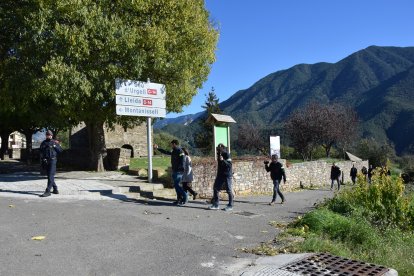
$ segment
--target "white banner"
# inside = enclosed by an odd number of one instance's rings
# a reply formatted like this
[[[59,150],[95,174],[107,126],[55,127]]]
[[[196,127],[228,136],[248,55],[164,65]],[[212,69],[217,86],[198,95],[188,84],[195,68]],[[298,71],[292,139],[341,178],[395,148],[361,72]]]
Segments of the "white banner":
[[[270,156],[275,155],[275,154],[279,157],[277,158],[281,158],[280,145],[280,136],[270,136]]]

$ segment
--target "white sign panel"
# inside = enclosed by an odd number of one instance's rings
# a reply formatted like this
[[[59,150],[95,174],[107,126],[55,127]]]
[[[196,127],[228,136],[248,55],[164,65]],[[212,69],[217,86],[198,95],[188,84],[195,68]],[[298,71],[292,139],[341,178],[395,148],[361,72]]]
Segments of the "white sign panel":
[[[121,95],[136,96],[149,98],[166,99],[166,90],[165,85],[156,83],[144,82],[140,81],[128,80],[116,79],[115,82],[116,94]]]
[[[275,154],[280,158],[281,158],[280,145],[280,136],[270,136],[270,154],[271,156]]]
[[[119,115],[135,116],[156,117],[166,117],[166,109],[164,108],[160,108],[142,107],[132,106],[116,105],[116,114]]]
[[[162,108],[166,108],[166,101],[162,99],[152,98],[135,97],[123,95],[116,95],[116,104],[119,105],[138,106],[149,107]]]

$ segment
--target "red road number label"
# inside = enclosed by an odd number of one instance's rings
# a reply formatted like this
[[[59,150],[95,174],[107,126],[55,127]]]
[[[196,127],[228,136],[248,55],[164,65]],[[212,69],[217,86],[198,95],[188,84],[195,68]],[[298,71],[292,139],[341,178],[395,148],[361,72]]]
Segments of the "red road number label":
[[[152,106],[152,100],[147,99],[143,99],[143,105],[150,106]]]
[[[157,90],[155,89],[147,89],[147,94],[152,95],[157,95]]]

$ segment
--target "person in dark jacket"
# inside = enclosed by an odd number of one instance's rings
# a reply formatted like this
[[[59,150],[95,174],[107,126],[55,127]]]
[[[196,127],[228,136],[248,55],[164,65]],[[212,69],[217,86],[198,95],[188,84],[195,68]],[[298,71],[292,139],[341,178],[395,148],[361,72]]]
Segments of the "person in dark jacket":
[[[368,179],[368,183],[371,183],[372,177],[374,173],[374,171],[373,173],[374,169],[372,165],[369,165],[368,174],[367,172]]]
[[[331,177],[330,175],[331,181],[331,190],[333,190],[334,181],[336,180],[337,181],[338,189],[339,191],[340,187],[340,179],[341,171],[339,167],[334,163],[333,164],[331,168]]]
[[[366,180],[367,182],[367,178],[368,170],[364,165],[361,170],[362,175],[363,174],[365,182]]]
[[[219,193],[223,185],[228,195],[228,205],[222,210],[227,211],[233,211],[233,203],[232,180],[232,164],[230,156],[226,150],[222,150],[218,152],[218,163],[217,174],[213,188],[213,194],[212,205],[208,208],[211,210],[219,210]]]
[[[43,141],[40,146],[40,153],[41,163],[43,168],[46,172],[48,178],[47,187],[44,193],[39,197],[47,197],[51,195],[51,190],[53,189],[52,194],[59,194],[57,186],[54,179],[56,171],[57,155],[63,151],[58,140],[52,140],[53,134],[49,129],[46,133],[46,140]]]
[[[267,172],[270,172],[271,178],[273,181],[273,196],[272,201],[268,204],[270,205],[274,205],[276,200],[277,195],[278,193],[281,198],[281,204],[285,203],[285,198],[283,194],[281,193],[280,188],[280,184],[283,177],[283,179],[284,184],[286,181],[286,176],[285,171],[282,164],[278,161],[278,156],[276,155],[272,155],[270,165],[268,161],[265,161],[265,168]]]
[[[356,169],[354,162],[353,165],[350,171],[350,176],[353,183],[355,186],[357,174],[357,167]]]
[[[154,144],[154,149],[158,149],[160,152],[171,156],[172,176],[173,181],[177,196],[177,200],[173,203],[176,205],[184,205],[187,201],[187,194],[180,185],[184,173],[185,167],[185,154],[179,146],[179,142],[176,140],[171,140],[171,146],[172,150],[168,151],[164,149],[158,148],[158,145]]]

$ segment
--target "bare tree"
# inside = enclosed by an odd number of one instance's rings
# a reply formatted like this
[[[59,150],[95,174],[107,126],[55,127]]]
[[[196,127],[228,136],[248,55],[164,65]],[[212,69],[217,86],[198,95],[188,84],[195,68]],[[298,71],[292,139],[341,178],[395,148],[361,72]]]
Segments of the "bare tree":
[[[310,103],[303,108],[293,112],[285,124],[285,129],[290,138],[293,145],[302,156],[304,160],[308,159],[312,159],[312,150],[318,145],[324,147],[327,157],[329,157],[332,146],[338,143],[346,145],[353,139],[357,132],[358,121],[356,112],[349,108],[339,104],[322,105],[317,103]]]
[[[316,147],[317,143],[315,132],[318,129],[312,125],[313,122],[309,120],[310,115],[301,110],[297,110],[292,113],[288,119],[285,124],[285,130],[287,134],[290,138],[292,145],[298,152],[302,156],[303,160],[312,159],[312,150]]]
[[[357,113],[352,109],[339,104],[325,105],[316,105],[317,108],[320,108],[320,112],[322,115],[320,118],[323,126],[322,130],[319,135],[319,143],[324,147],[327,157],[329,157],[331,148],[335,144],[341,144],[345,146],[349,144],[353,140],[357,133],[358,124],[358,120]]]
[[[237,144],[242,148],[250,151],[255,150],[259,151],[260,152],[265,155],[268,155],[269,150],[267,145],[266,143],[267,141],[264,136],[262,132],[255,126],[250,122],[247,122],[240,125],[238,131],[238,137]]]

